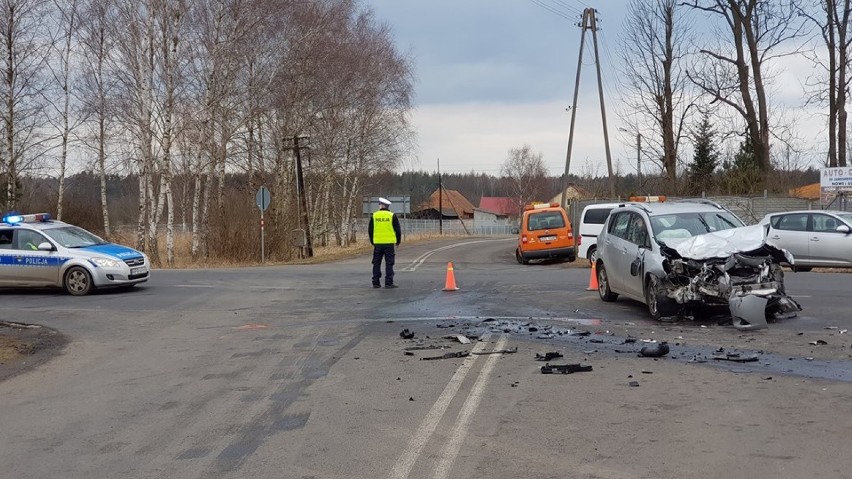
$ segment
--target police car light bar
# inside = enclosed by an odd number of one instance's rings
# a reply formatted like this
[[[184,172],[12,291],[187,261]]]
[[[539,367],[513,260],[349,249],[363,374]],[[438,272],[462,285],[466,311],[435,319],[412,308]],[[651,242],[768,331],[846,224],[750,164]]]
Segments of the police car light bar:
[[[51,216],[47,213],[38,213],[40,214],[16,215],[10,215],[3,218],[2,222],[9,224],[25,223],[42,222],[51,221]]]

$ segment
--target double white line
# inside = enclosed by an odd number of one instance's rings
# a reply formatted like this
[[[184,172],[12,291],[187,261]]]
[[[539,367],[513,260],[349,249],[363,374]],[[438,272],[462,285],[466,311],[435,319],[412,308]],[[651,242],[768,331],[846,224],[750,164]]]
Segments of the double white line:
[[[403,452],[394,465],[388,477],[390,479],[407,479],[414,465],[443,417],[465,378],[479,355],[488,345],[484,342],[479,342],[455,373],[436,402],[424,418]],[[442,449],[432,475],[433,479],[443,479],[447,478],[466,436],[470,424],[488,383],[490,374],[500,355],[493,354],[488,357],[459,413],[449,439]],[[508,339],[508,335],[501,335],[493,351],[505,349]],[[482,339],[485,340],[490,336],[484,335]]]

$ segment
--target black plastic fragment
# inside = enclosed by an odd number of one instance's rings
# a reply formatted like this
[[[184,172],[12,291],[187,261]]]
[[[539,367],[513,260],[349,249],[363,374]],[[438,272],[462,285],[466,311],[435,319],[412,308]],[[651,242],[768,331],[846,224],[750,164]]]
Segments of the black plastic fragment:
[[[536,353],[535,360],[540,361],[549,361],[553,359],[562,358],[563,356],[561,353],[557,352],[553,351],[555,352],[546,352],[546,353],[542,355],[543,354]]]
[[[577,372],[588,372],[593,370],[591,365],[586,366],[579,364],[553,365],[547,364],[541,367],[542,374],[571,374]]]
[[[400,333],[400,337],[404,339],[413,339],[415,335],[415,332],[409,330],[410,329],[403,329]]]

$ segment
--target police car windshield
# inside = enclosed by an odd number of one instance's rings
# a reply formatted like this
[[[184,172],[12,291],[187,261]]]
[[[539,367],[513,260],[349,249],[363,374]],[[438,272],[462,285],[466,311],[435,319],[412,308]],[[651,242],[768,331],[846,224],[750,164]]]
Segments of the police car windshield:
[[[107,244],[104,240],[89,232],[81,228],[74,226],[63,226],[63,227],[47,229],[42,231],[56,242],[67,248],[79,248],[103,244]]]

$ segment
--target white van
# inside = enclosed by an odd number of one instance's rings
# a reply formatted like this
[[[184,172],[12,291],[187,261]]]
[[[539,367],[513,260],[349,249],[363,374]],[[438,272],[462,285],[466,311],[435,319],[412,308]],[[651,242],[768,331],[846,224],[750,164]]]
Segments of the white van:
[[[579,246],[577,256],[579,258],[587,258],[591,264],[596,261],[597,253],[596,241],[611,210],[623,202],[621,203],[606,203],[589,205],[584,208],[581,214],[578,231],[582,239]]]

